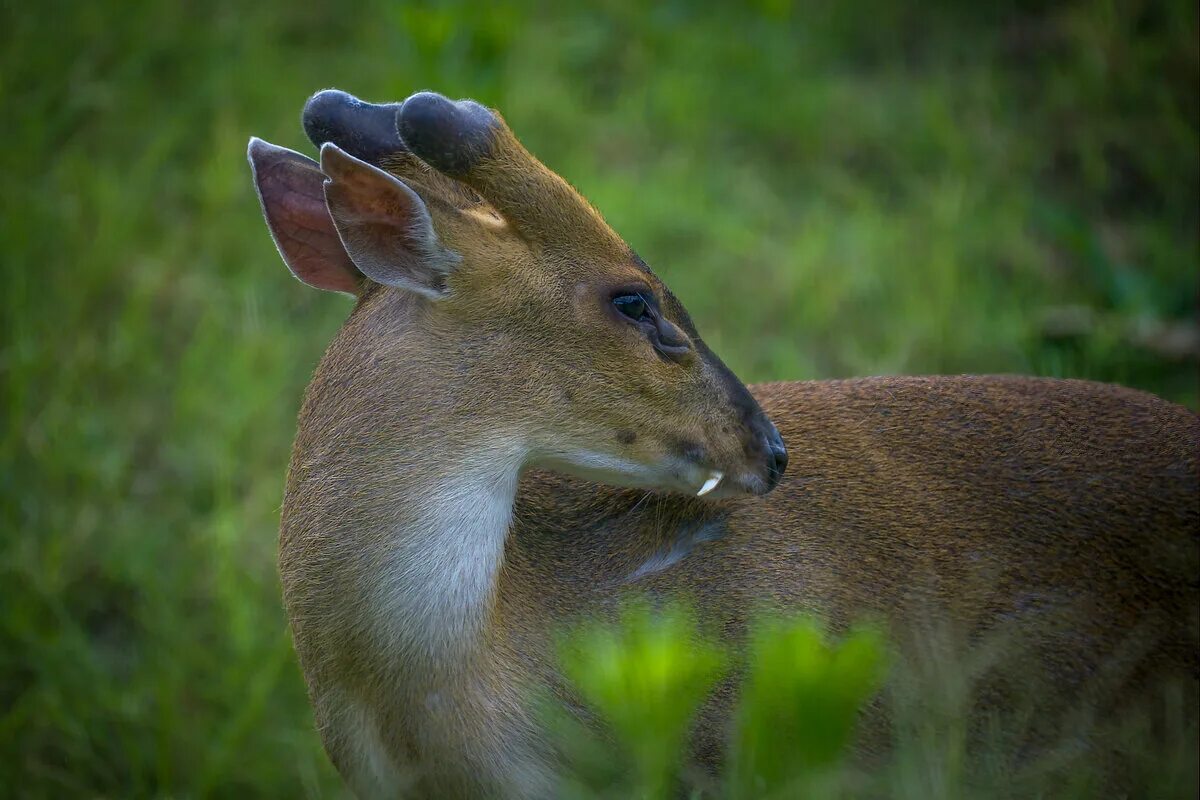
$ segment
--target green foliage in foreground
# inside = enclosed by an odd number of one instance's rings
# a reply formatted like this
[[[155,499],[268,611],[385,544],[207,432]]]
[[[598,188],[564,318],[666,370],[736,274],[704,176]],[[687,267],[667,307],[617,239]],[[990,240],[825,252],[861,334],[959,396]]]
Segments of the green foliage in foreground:
[[[668,797],[672,793],[693,715],[724,671],[728,658],[715,643],[698,635],[693,620],[682,608],[671,608],[656,616],[646,605],[626,607],[620,625],[592,624],[576,632],[561,648],[560,658],[565,675],[574,682],[582,697],[603,716],[622,748],[605,754],[602,743],[591,738],[582,728],[572,731],[572,746],[586,749],[586,767],[610,767],[610,771],[590,778],[595,788],[611,796]],[[584,793],[583,787],[574,787],[573,794]]]
[[[747,650],[741,660],[705,636],[688,610],[675,604],[653,611],[643,600],[626,604],[615,623],[587,623],[565,636],[559,650],[563,671],[608,737],[602,738],[551,704],[546,713],[570,767],[562,796],[579,800],[608,798],[722,800],[901,798],[905,800],[1023,800],[1034,797],[1077,799],[1111,796],[1193,799],[1200,788],[1200,732],[1194,711],[1195,690],[1166,683],[1143,704],[1100,719],[1087,706],[1068,707],[1057,739],[1042,740],[1036,752],[1026,748],[1036,716],[1061,707],[1053,686],[1036,689],[1037,667],[1013,649],[1015,642],[998,637],[968,646],[929,630],[926,655],[897,658],[877,628],[859,627],[834,641],[814,618],[764,615],[751,628]],[[690,762],[685,739],[722,677],[735,698],[721,774],[713,776]],[[981,715],[978,705],[990,673],[1000,667],[1030,680],[1021,707]],[[888,709],[882,737],[862,738],[855,727],[866,716]],[[873,761],[854,756],[850,744],[872,741]]]
[[[870,629],[852,632],[838,645],[827,644],[822,626],[810,618],[791,622],[767,617],[752,632],[748,654],[748,676],[742,688],[731,765],[729,795],[735,798],[755,798],[795,792],[814,774],[836,765],[848,744],[861,706],[875,692],[883,676],[884,648],[879,633]]]
[[[1195,312],[1200,173],[1197,4],[1191,0],[1077,0],[1051,3],[691,2],[336,2],[126,0],[122,2],[0,2],[0,99],[5,110],[0,207],[0,793],[23,797],[338,797],[341,785],[320,749],[281,610],[273,556],[282,482],[302,388],[349,306],[289,278],[264,230],[243,156],[251,133],[311,154],[297,121],[304,98],[331,85],[382,101],[427,87],[497,105],[532,150],[583,190],[688,306],[707,341],[745,381],[927,372],[1015,372],[1117,380],[1196,406],[1197,364],[1171,349]],[[914,710],[903,744],[911,776],[943,776],[952,788],[962,771]]]
[[[569,759],[579,768],[568,779],[567,794],[578,798],[623,797],[662,800],[677,796],[682,782],[694,795],[713,782],[709,776],[686,768],[685,745],[698,709],[734,662],[733,655],[700,633],[690,612],[677,604],[655,612],[642,602],[626,605],[617,624],[591,623],[574,632],[560,649],[564,673],[612,732],[611,744],[557,719]],[[726,759],[730,767],[718,795],[733,799],[795,796],[840,762],[862,704],[875,692],[883,676],[884,653],[880,637],[872,630],[855,631],[838,644],[829,644],[820,626],[814,620],[764,617],[752,633],[746,664],[738,664],[746,674],[737,705],[735,733]]]

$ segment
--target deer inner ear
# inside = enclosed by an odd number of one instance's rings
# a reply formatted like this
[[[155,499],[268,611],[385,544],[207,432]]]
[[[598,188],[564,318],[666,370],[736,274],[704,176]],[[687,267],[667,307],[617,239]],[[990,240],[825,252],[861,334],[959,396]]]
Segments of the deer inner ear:
[[[458,256],[441,245],[434,230],[429,212],[420,197],[399,179],[346,153],[330,142],[321,147],[321,168],[328,177],[324,189],[327,206],[346,250],[360,271],[372,280],[385,285],[406,289],[437,300],[446,293],[446,278],[460,260]]]

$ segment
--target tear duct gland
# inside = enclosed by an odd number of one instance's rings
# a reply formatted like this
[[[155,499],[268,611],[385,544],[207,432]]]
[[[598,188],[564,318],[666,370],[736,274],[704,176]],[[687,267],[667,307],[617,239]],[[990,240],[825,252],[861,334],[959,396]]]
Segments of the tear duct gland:
[[[1195,700],[1200,426],[1194,413],[1142,393],[1103,384],[1008,377],[888,378],[743,386],[705,346],[679,302],[572,189],[524,150],[495,111],[423,92],[395,105],[372,105],[332,90],[310,99],[303,120],[322,162],[254,140],[249,154],[269,230],[292,274],[310,285],[356,295],[357,302],[306,391],[283,507],[279,565],[294,638],[326,750],[358,796],[553,797],[556,761],[526,701],[545,686],[569,697],[555,670],[551,635],[564,623],[611,610],[626,590],[687,598],[737,646],[748,610],[759,603],[819,612],[839,627],[864,616],[889,621],[900,649],[918,627],[1011,634],[1015,686],[1039,672],[1057,691],[1038,702],[1047,725],[1082,697],[1090,677],[1121,659],[1121,679],[1094,702],[1118,711],[1163,676],[1181,677]],[[611,299],[632,286],[651,295],[686,342],[687,358],[663,359],[639,327],[612,313]],[[692,744],[701,759],[719,752],[730,698],[719,693],[705,708]],[[864,742],[882,722],[867,720]]]

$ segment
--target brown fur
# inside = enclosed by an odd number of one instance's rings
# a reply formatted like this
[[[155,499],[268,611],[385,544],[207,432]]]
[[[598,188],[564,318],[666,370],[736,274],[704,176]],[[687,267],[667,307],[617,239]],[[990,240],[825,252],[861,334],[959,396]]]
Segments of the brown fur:
[[[763,385],[752,389],[762,411],[703,343],[679,303],[568,185],[533,159],[501,124],[490,152],[460,183],[433,171],[409,153],[380,160],[423,197],[442,243],[462,258],[441,301],[369,284],[317,371],[301,412],[281,525],[280,569],[295,639],[328,752],[361,794],[410,789],[417,796],[510,796],[552,793],[554,760],[527,705],[530,692],[547,686],[567,696],[553,667],[552,634],[565,622],[610,612],[628,591],[691,598],[707,623],[736,643],[752,610],[763,605],[815,611],[841,627],[862,616],[890,621],[900,631],[944,621],[971,637],[1002,628],[1014,629],[1062,694],[1079,697],[1100,668],[1123,653],[1129,664],[1115,696],[1130,696],[1163,673],[1196,678],[1200,423],[1193,413],[1140,392],[1089,382],[990,377],[891,378]],[[416,621],[377,607],[381,585],[408,591],[405,554],[420,552],[419,525],[442,487],[467,479],[474,452],[516,441],[527,454],[502,550],[477,614],[447,623],[445,642],[406,637]],[[613,488],[562,474],[565,451],[587,449],[641,464],[662,464],[682,451],[730,476],[711,500],[681,495],[695,475],[669,471],[642,488]],[[611,316],[605,303],[614,287],[641,283],[661,296],[664,315],[685,330],[694,352],[682,364],[658,358],[636,330]],[[790,467],[776,491],[763,496],[762,410],[776,423],[791,452]],[[697,731],[697,752],[710,760],[718,750],[729,696],[720,694]],[[381,784],[368,777],[380,752],[399,778]]]

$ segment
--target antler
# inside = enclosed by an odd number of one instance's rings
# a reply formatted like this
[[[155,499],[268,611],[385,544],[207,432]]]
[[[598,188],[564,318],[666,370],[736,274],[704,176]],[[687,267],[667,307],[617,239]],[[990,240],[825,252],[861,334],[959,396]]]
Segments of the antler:
[[[308,137],[318,148],[327,142],[332,142],[345,152],[387,171],[404,181],[427,200],[443,200],[449,208],[462,209],[478,205],[481,201],[478,195],[465,184],[440,173],[410,151],[397,132],[396,119],[402,103],[375,104],[366,102],[343,91],[328,89],[314,94],[306,103],[302,116],[302,124]]]
[[[343,91],[328,89],[314,94],[306,103],[302,116],[302,124],[309,139],[318,148],[326,142],[332,142],[341,149],[360,159],[376,165],[405,154],[407,150],[396,129],[396,116],[401,107],[400,103],[374,104],[363,101]]]
[[[549,248],[570,245],[575,251],[587,243],[615,248],[622,253],[627,249],[598,214],[567,182],[544,166],[516,138],[498,113],[470,100],[452,101],[438,93],[422,92],[405,99],[397,116],[397,128],[408,149],[435,169],[472,187],[525,237]]]
[[[437,188],[441,193],[462,194],[447,184],[469,185],[523,236],[548,248],[570,246],[575,252],[589,244],[622,253],[627,248],[597,213],[569,184],[530,154],[507,127],[500,114],[471,100],[452,101],[438,93],[420,92],[400,103],[372,104],[332,88],[316,93],[306,104],[302,119],[307,135],[316,146],[330,141],[354,156],[385,168],[403,178],[429,182],[430,175],[414,174],[414,162],[427,165],[450,180]]]

